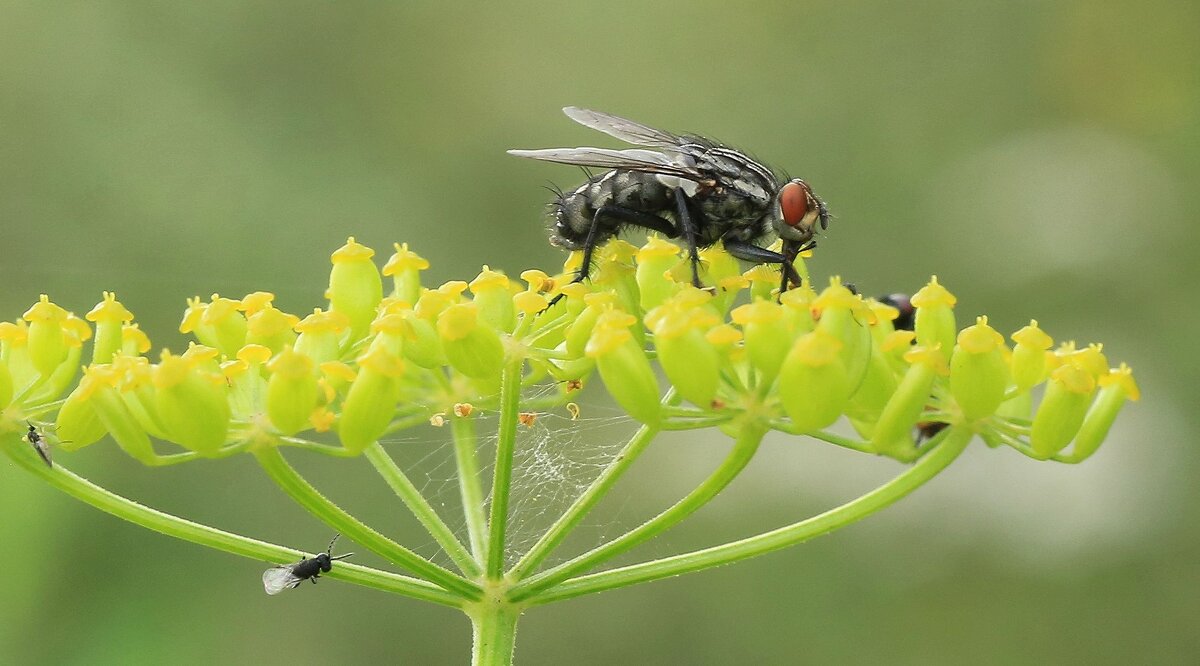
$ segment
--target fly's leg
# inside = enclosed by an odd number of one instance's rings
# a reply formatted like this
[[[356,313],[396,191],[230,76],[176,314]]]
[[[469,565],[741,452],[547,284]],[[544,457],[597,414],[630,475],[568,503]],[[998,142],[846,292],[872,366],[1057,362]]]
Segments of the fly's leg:
[[[597,209],[593,217],[583,249],[582,264],[572,283],[582,282],[588,278],[592,265],[592,259],[596,244],[597,230],[602,217],[613,219],[654,231],[673,239],[680,235],[680,231],[671,221],[653,214],[622,206],[606,205]],[[563,298],[564,294],[560,292],[549,302],[547,309]]]
[[[677,216],[681,233],[687,246],[693,279],[693,285],[697,288],[702,288],[699,276],[699,260],[695,227],[692,222],[687,198],[681,188],[675,188],[674,193],[677,210]]]
[[[812,249],[816,246],[812,240],[790,251],[785,242],[786,255],[747,242],[735,240],[724,240],[724,247],[733,256],[743,260],[758,263],[764,263],[781,264],[781,294],[789,288],[789,283],[794,286],[801,286],[802,280],[793,264],[794,259],[800,252]]]

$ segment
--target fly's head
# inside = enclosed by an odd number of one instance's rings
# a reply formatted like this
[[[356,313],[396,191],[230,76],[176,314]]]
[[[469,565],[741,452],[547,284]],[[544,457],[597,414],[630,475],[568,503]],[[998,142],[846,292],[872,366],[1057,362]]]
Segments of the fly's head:
[[[327,553],[321,553],[316,555],[314,559],[317,561],[321,571],[327,573],[331,571],[333,558]]]
[[[792,179],[780,188],[776,197],[772,219],[777,234],[784,241],[795,246],[808,242],[816,234],[818,224],[823,231],[828,225],[828,213],[824,203],[814,195],[809,186],[802,179]]]

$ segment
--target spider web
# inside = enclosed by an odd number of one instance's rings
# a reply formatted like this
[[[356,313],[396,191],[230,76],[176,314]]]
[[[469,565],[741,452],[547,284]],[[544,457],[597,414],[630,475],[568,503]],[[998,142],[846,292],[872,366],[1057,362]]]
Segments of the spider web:
[[[638,425],[618,408],[592,405],[583,408],[579,418],[573,418],[564,406],[537,412],[532,424],[518,426],[514,451],[505,552],[506,565],[511,565],[525,553],[608,466],[634,433]],[[421,436],[385,439],[384,444],[403,443],[401,447],[388,447],[411,480],[463,543],[469,543],[463,514],[451,428],[431,428],[441,439]],[[599,544],[606,533],[621,525],[623,502],[605,501],[603,512],[593,511],[575,529],[568,541],[587,546]],[[490,485],[493,473],[498,421],[495,412],[476,419],[477,445],[481,483],[487,493],[486,502],[491,507]],[[431,539],[413,548],[417,553],[447,566],[451,563],[438,544]],[[536,388],[524,396],[525,400],[541,398],[557,390],[552,386]],[[565,560],[569,554],[565,548],[558,549],[545,561],[550,565]]]

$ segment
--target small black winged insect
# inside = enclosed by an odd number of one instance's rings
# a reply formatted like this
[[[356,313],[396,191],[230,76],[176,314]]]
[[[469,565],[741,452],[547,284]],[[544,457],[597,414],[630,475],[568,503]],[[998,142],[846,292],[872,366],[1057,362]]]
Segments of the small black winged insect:
[[[696,135],[677,135],[609,114],[575,107],[564,107],[564,114],[578,123],[643,148],[619,150],[589,147],[507,151],[515,156],[566,164],[610,169],[589,179],[571,193],[561,193],[552,204],[554,222],[550,243],[567,249],[583,251],[583,262],[575,281],[587,279],[594,249],[631,224],[674,238],[681,238],[688,251],[694,285],[700,287],[698,249],[722,242],[729,254],[749,262],[782,264],[781,292],[801,281],[792,264],[799,252],[815,247],[816,225],[827,229],[829,216],[825,205],[802,179],[786,179],[742,152]],[[760,244],[778,235],[783,241],[782,253],[763,248]]]
[[[265,591],[268,595],[275,595],[286,589],[297,588],[305,579],[310,580],[315,584],[321,573],[331,571],[333,561],[345,559],[351,557],[354,553],[348,553],[337,556],[331,556],[332,548],[341,535],[336,533],[325,552],[316,554],[311,558],[302,558],[298,563],[273,567],[264,572],[262,578]]]
[[[43,434],[31,423],[27,422],[28,426],[28,430],[24,438],[29,442],[48,467],[53,467],[52,459],[48,442]]]

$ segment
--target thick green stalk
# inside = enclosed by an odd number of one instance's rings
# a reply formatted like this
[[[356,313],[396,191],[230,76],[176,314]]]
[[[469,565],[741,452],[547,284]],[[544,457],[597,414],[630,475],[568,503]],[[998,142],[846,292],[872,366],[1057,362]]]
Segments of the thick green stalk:
[[[498,579],[503,573],[505,538],[512,471],[521,387],[521,374],[524,361],[520,355],[509,359],[503,370],[497,446],[493,480],[488,543],[487,574],[489,578]]]
[[[311,554],[220,530],[156,510],[102,488],[56,464],[52,469],[47,467],[26,444],[14,435],[5,435],[0,442],[0,447],[21,467],[72,497],[123,520],[169,536],[232,554],[277,564],[293,563]],[[332,570],[322,576],[453,607],[462,607],[462,598],[426,581],[340,561]]]
[[[446,553],[455,563],[465,576],[475,578],[481,573],[480,567],[425,498],[378,442],[365,449],[365,457],[370,461],[377,471]]]
[[[452,432],[454,443],[461,500],[463,507],[471,551],[475,560],[480,563],[484,561],[487,540],[485,507],[480,480],[476,445],[475,422],[473,417],[453,415],[451,419]]]
[[[670,577],[732,563],[791,546],[833,531],[862,519],[902,498],[931,479],[943,470],[961,454],[971,439],[972,433],[968,428],[955,427],[943,432],[944,439],[914,466],[882,486],[852,501],[809,519],[762,534],[715,547],[571,579],[532,598],[531,603],[541,604],[568,599],[583,595]]]
[[[472,666],[510,666],[513,662],[516,628],[522,609],[499,599],[490,598],[464,609],[472,621],[473,631],[473,639]]]
[[[511,592],[510,599],[520,601],[531,597],[577,574],[587,570],[651,538],[673,526],[697,510],[721,492],[748,464],[767,430],[766,424],[753,419],[745,419],[731,450],[719,467],[695,489],[674,505],[640,526],[618,538],[516,585]]]
[[[452,572],[436,565],[372,529],[323,496],[291,467],[275,447],[267,447],[254,450],[254,455],[263,469],[290,497],[316,517],[346,536],[386,559],[450,591],[469,599],[478,599],[481,593],[479,586]]]

